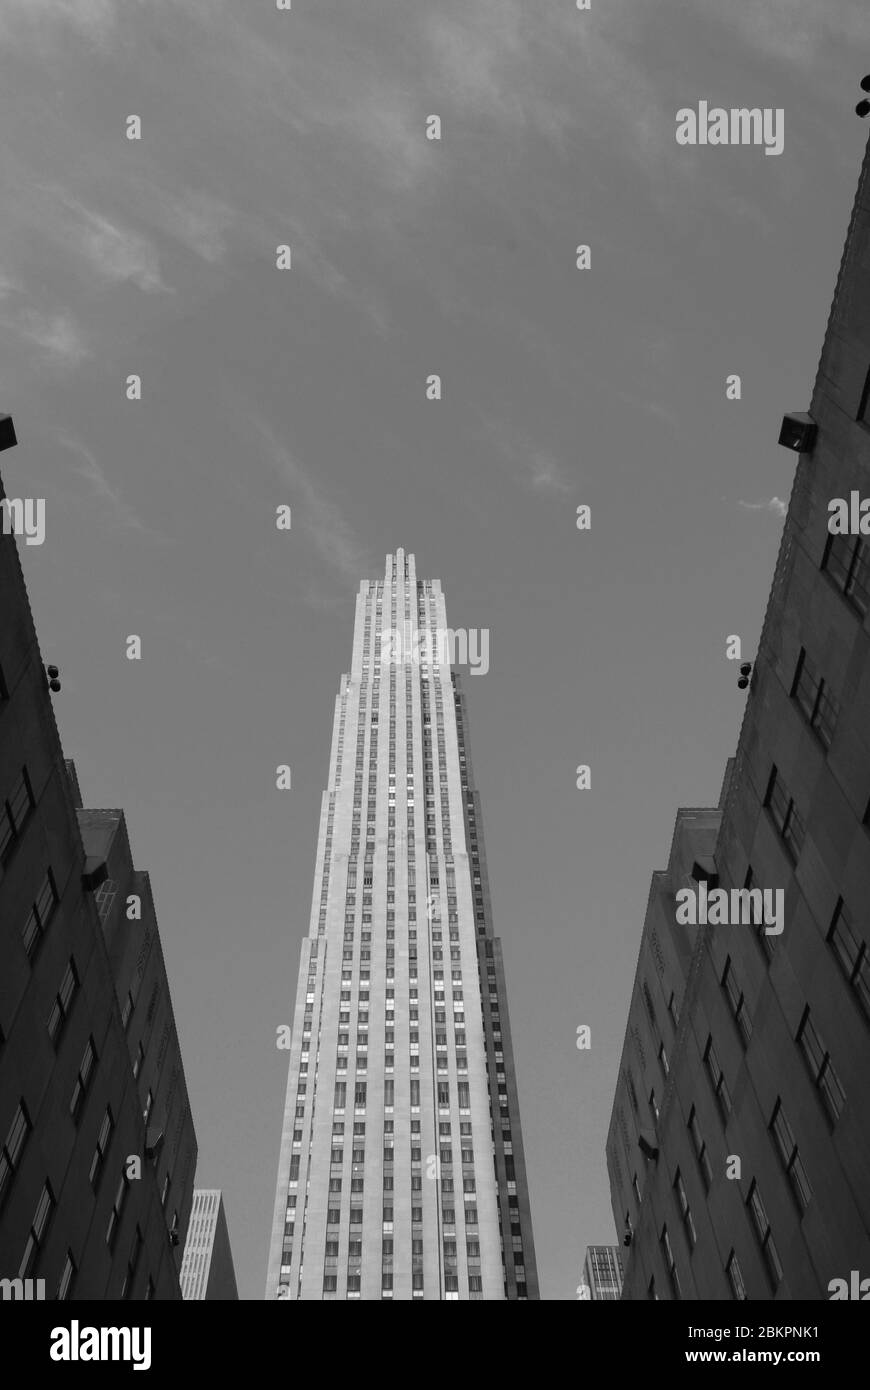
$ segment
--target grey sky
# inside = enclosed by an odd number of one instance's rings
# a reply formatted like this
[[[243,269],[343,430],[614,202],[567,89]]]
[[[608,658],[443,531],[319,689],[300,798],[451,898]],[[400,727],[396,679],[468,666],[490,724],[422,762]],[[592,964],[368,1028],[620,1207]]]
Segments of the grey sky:
[[[300,937],[306,929],[334,697],[350,658],[354,592],[398,545],[416,553],[419,574],[443,579],[451,626],[490,629],[490,673],[466,678],[474,765],[482,798],[496,928],[504,943],[543,1295],[573,1299],[586,1243],[614,1240],[602,1152],[650,874],[665,863],[677,805],[714,804],[743,709],[724,639],[736,632],[754,654],[794,463],[775,443],[781,413],[808,403],[867,130],[852,114],[868,27],[865,0],[595,1],[589,14],[567,1],[294,0],[289,14],[265,0],[1,0],[0,408],[14,415],[21,447],[3,458],[8,493],[47,498],[47,542],[20,550],[44,656],[62,667],[57,719],[88,804],[125,807],[137,864],[151,871],[200,1147],[198,1184],[223,1188],[242,1297],[262,1297],[286,1070],[274,1028],[291,1017]],[[675,112],[699,102],[785,108],[785,150],[677,147]],[[292,764],[293,792],[275,791],[275,766]],[[441,373],[445,399],[426,402],[425,378]],[[742,374],[743,400],[725,401],[725,376]],[[142,374],[143,401],[126,401],[124,380]],[[142,636],[143,661],[124,659],[128,633]],[[592,1052],[575,1050],[578,1024],[592,1025]],[[292,245],[293,270],[275,269],[275,247]],[[592,790],[575,790],[578,763],[592,764]],[[274,529],[278,504],[293,507],[292,531]],[[592,505],[592,532],[575,529],[578,504]],[[129,113],[143,118],[142,142],[124,138]],[[428,114],[442,117],[441,143],[424,139]],[[592,246],[591,270],[574,268],[578,243]]]

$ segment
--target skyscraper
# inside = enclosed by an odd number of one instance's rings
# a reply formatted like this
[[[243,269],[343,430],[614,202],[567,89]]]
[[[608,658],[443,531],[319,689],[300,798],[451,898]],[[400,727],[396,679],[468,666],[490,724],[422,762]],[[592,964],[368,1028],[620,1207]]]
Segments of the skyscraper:
[[[870,542],[865,524],[870,479],[870,150],[868,145],[809,412],[785,417],[781,440],[800,455],[735,759],[727,772],[719,808],[679,814],[668,870],[653,879],[607,1148],[614,1217],[629,1239],[623,1298],[761,1300],[826,1299],[870,1275],[870,1101],[870,966],[867,907],[870,891]]]
[[[342,677],[335,710],[328,790],[323,795],[309,933],[302,946],[266,1291],[267,1299],[523,1299],[539,1297],[500,944],[492,929],[479,800],[473,785],[463,698],[449,658],[452,644],[439,580],[417,580],[414,557],[399,550],[387,559],[384,580],[362,583],[357,601],[351,674]]]
[[[584,1264],[581,1300],[596,1301],[618,1301],[621,1295],[623,1271],[622,1252],[619,1246],[591,1246],[587,1248]]]
[[[238,1293],[222,1194],[220,1190],[195,1189],[181,1271],[182,1298],[189,1301],[238,1301]]]

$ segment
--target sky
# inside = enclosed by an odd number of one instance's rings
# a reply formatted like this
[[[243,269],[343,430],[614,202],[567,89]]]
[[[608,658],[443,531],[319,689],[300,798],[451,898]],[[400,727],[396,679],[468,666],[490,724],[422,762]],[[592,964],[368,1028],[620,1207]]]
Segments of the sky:
[[[759,635],[795,459],[776,444],[782,413],[808,406],[868,129],[853,115],[868,28],[865,0],[592,0],[589,12],[566,0],[296,0],[284,13],[270,0],[0,0],[0,410],[13,414],[20,445],[2,459],[7,494],[46,499],[45,544],[19,547],[43,655],[62,669],[55,714],[87,806],[124,807],[137,867],[150,871],[199,1145],[198,1185],[223,1189],[241,1296],[262,1299],[287,1067],[275,1030],[292,1019],[300,941],[308,926],[321,793],[327,778],[334,695],[350,661],[355,592],[398,546],[416,554],[418,575],[442,579],[451,627],[490,630],[490,670],[464,675],[495,922],[504,950],[542,1297],[575,1299],[586,1244],[616,1242],[603,1152],[651,873],[665,866],[677,807],[715,805],[743,709],[725,639],[736,633],[749,660]],[[677,145],[675,113],[700,102],[784,110],[784,149]],[[276,790],[277,765],[292,766],[292,790]],[[426,378],[441,375],[442,400],[426,400]],[[142,660],[126,659],[128,635],[141,636]],[[128,375],[141,376],[142,400],[127,400]],[[726,376],[737,373],[742,398],[726,400]],[[591,506],[591,530],[577,530],[577,506]],[[129,115],[141,117],[142,140],[126,139]],[[576,789],[577,765],[591,766],[591,787]],[[574,1046],[579,1025],[591,1027],[590,1051]],[[277,269],[277,246],[291,246],[291,269]],[[279,506],[291,506],[291,530],[275,527]],[[441,117],[441,140],[425,138],[430,115]]]

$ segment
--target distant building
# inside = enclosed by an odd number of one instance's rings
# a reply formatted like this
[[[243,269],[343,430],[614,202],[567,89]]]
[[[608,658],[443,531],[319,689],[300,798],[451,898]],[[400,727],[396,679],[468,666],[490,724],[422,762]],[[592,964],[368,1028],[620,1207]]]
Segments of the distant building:
[[[619,1301],[621,1294],[623,1273],[622,1250],[617,1246],[591,1246],[587,1247],[583,1273],[583,1288],[587,1291],[580,1297],[593,1301]]]
[[[185,1300],[230,1301],[239,1299],[224,1207],[220,1190],[197,1189],[194,1193],[193,1203],[181,1273],[182,1296]]]
[[[180,1299],[179,1272],[194,1179],[196,1145],[147,875],[133,869],[122,812],[83,812],[74,769],[65,763],[13,533],[0,533],[0,1280],[44,1280],[46,1299]],[[15,443],[9,417],[0,417],[0,449]]]
[[[859,499],[870,499],[870,150],[868,146],[809,413],[785,417],[782,439],[800,455],[737,749],[718,809],[679,813],[668,869],[653,878],[607,1146],[607,1160],[616,1228],[627,1235],[624,1299],[823,1300],[854,1271],[870,1278],[870,943],[870,538],[856,523]],[[852,529],[842,534],[828,524],[845,511],[852,514]],[[707,912],[707,904],[723,889],[728,912]]]

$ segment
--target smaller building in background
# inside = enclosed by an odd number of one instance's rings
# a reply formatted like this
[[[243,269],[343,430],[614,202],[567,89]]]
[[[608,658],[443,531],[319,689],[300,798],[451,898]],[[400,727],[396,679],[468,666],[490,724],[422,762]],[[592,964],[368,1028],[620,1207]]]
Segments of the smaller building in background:
[[[182,1297],[186,1300],[225,1301],[239,1300],[226,1219],[221,1190],[196,1189],[194,1193],[193,1204],[181,1272]]]
[[[589,1291],[582,1293],[581,1298],[588,1301],[619,1301],[621,1296],[623,1273],[622,1252],[618,1246],[588,1246],[584,1263],[582,1288]]]

